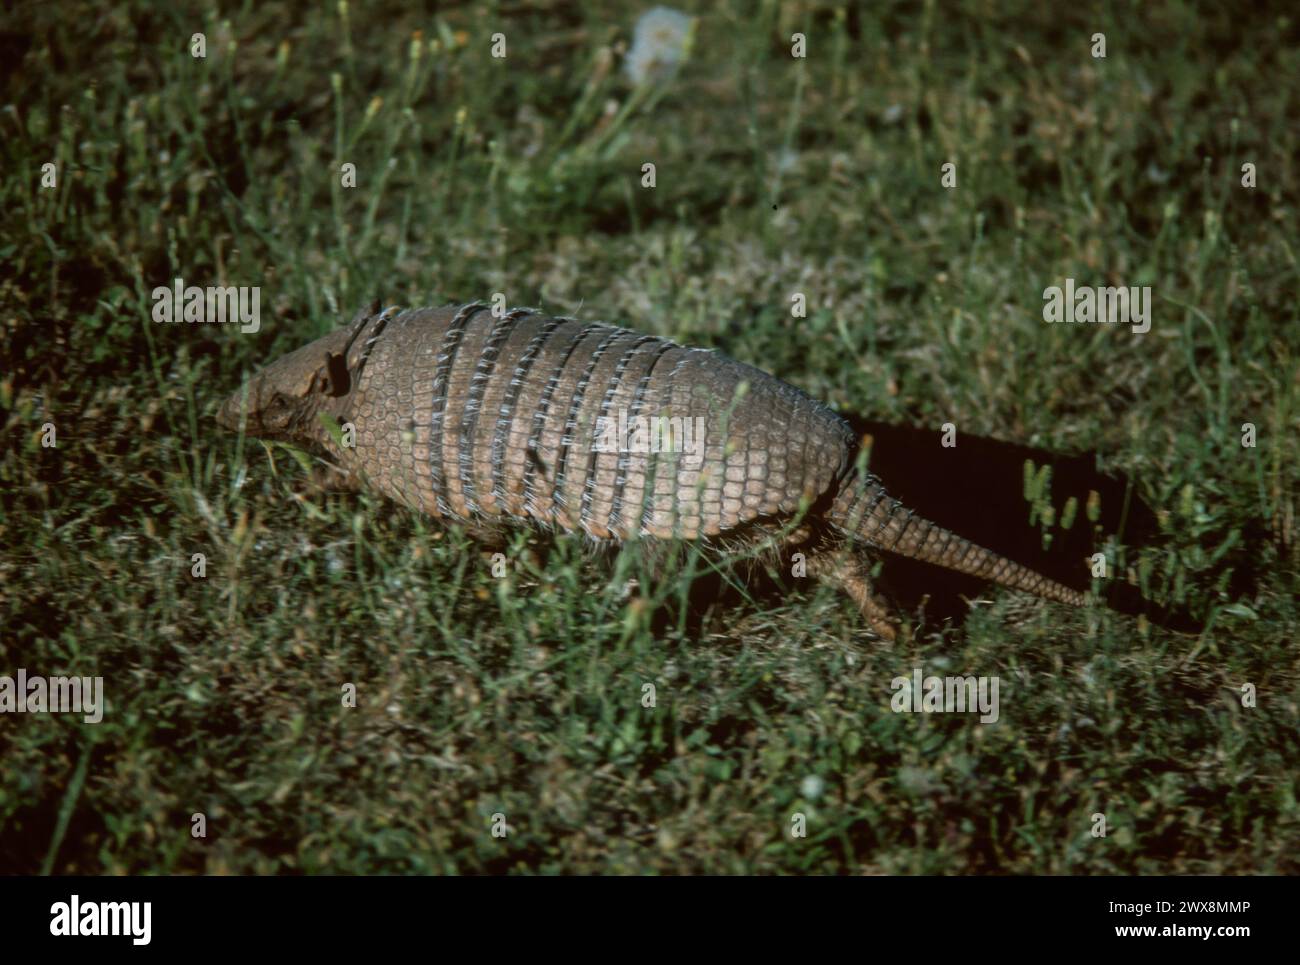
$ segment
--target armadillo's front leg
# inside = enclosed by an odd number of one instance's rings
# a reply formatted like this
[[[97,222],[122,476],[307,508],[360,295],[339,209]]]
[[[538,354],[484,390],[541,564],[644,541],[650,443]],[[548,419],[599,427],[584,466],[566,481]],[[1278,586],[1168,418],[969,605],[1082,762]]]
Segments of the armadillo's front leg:
[[[310,490],[324,493],[333,492],[361,492],[364,486],[364,481],[359,474],[348,468],[330,463],[319,463],[312,468],[307,485]]]
[[[895,640],[897,632],[897,621],[888,607],[873,595],[866,562],[848,549],[834,549],[809,553],[807,561],[808,573],[843,590],[854,600],[871,630],[889,643]]]

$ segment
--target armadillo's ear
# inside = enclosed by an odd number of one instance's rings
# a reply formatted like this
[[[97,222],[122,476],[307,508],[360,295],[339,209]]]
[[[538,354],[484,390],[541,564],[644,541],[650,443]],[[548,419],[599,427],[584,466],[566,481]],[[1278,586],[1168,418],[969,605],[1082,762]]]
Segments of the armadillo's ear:
[[[380,312],[382,305],[382,300],[377,297],[361,307],[347,324],[346,328],[360,328],[362,324]]]
[[[327,353],[325,359],[325,366],[326,378],[323,384],[323,390],[326,394],[336,398],[347,394],[350,390],[351,376],[347,366],[346,356],[341,353]]]

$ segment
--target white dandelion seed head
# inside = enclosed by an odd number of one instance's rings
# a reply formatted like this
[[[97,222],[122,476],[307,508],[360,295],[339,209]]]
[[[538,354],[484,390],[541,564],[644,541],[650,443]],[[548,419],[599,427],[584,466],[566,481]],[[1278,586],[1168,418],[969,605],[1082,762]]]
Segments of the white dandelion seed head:
[[[658,6],[643,13],[635,25],[632,46],[625,59],[624,70],[632,82],[638,85],[648,82],[663,82],[673,75],[684,58],[688,38],[693,18],[673,8]]]
[[[800,788],[801,794],[806,800],[815,801],[821,796],[825,789],[825,784],[823,779],[817,775],[808,775],[803,778]]]

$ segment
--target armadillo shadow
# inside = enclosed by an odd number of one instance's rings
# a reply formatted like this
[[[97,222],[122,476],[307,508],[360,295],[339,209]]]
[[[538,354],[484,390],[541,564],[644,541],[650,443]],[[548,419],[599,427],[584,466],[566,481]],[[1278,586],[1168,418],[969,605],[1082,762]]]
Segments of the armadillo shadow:
[[[1089,557],[1105,548],[1108,537],[1128,547],[1147,545],[1158,533],[1156,516],[1138,497],[1130,479],[1097,471],[1095,453],[1071,455],[960,433],[955,446],[943,447],[936,429],[889,425],[846,414],[857,434],[871,437],[869,469],[883,479],[890,493],[921,515],[966,538],[1071,587],[1087,591],[1090,581]],[[926,627],[962,623],[970,610],[966,601],[991,592],[987,582],[926,563],[885,554],[878,589],[900,612],[923,619]],[[1198,627],[1185,614],[1175,613],[1143,600],[1137,589],[1118,578],[1106,583],[1106,605],[1122,613],[1143,614],[1160,625],[1189,633]],[[1032,501],[1026,497],[1026,462],[1037,475],[1050,466],[1050,502],[1056,517],[1049,528],[1039,519],[1031,524]],[[701,578],[691,597],[705,609],[713,599],[730,606],[740,604],[741,593],[714,575]],[[789,594],[789,585],[755,572],[746,590],[761,603]],[[1077,502],[1070,527],[1063,528],[1063,509],[1071,496]],[[1097,517],[1088,518],[1090,495]]]

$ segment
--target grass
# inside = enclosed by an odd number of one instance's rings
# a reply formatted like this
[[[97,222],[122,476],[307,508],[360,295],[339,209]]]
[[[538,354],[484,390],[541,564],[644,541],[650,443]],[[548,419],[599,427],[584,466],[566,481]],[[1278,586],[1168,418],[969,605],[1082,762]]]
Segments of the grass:
[[[690,59],[673,83],[634,90],[619,69],[639,7],[628,3],[469,4],[428,16],[402,6],[162,3],[26,5],[0,29],[0,314],[5,445],[0,460],[0,672],[103,675],[110,708],[99,726],[65,714],[0,717],[0,871],[107,873],[1296,873],[1300,850],[1296,505],[1300,400],[1298,18],[1281,3],[1241,16],[1208,4],[1121,5],[732,3],[702,5]],[[893,648],[872,640],[846,598],[802,583],[765,600],[728,572],[739,602],[701,602],[689,567],[646,579],[638,547],[598,561],[574,538],[516,533],[500,580],[485,549],[375,497],[317,493],[293,454],[219,432],[214,408],[250,369],[340,324],[371,296],[415,304],[490,297],[602,319],[724,350],[866,418],[1097,456],[1099,470],[1127,475],[1160,524],[1147,545],[1118,547],[1121,570],[1150,597],[1188,609],[1205,628],[1188,636],[1108,611],[1074,611],[989,590],[964,622],[918,624]],[[1065,280],[1153,287],[1152,331],[1044,324],[1042,290]],[[189,283],[261,286],[262,329],[152,323],[150,291],[180,275]],[[924,671],[999,677],[1002,720],[890,713],[891,679]],[[807,33],[808,58],[789,56],[794,31]],[[791,318],[791,293],[807,294],[807,319]],[[505,59],[488,55],[495,31],[508,39]],[[357,187],[339,185],[343,162],[356,164]],[[194,31],[206,34],[206,59],[189,54]],[[1107,57],[1090,56],[1093,33],[1106,33]],[[57,187],[40,188],[44,163],[56,164]],[[957,187],[940,187],[941,165],[952,161]]]

